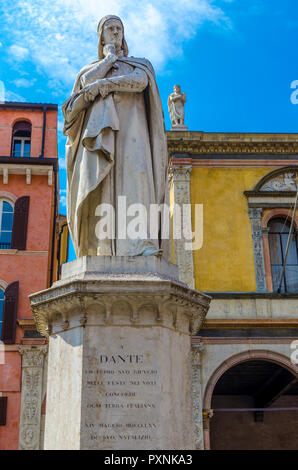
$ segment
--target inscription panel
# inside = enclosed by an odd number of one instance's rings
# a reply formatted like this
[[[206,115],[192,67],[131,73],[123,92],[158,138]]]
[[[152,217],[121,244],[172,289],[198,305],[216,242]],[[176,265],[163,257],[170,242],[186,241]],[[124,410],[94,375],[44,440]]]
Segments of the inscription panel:
[[[89,346],[87,355],[84,359],[83,381],[84,385],[82,422],[84,441],[84,448],[101,449],[133,449],[141,446],[145,449],[156,448],[160,433],[160,402],[161,396],[160,373],[158,362],[158,352],[152,348],[152,341],[149,341],[150,346],[139,338],[132,341],[119,336],[119,341],[115,340],[115,335],[113,335],[113,341],[109,342],[106,336],[104,348]],[[90,343],[94,341],[92,337]]]

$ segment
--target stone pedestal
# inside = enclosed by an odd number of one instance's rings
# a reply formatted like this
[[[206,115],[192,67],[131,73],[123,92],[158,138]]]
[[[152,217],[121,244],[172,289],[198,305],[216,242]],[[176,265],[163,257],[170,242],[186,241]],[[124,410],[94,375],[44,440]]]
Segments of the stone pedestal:
[[[184,132],[188,130],[188,127],[184,125],[180,125],[176,124],[178,125],[173,125],[172,124],[171,131],[177,131]]]
[[[195,449],[195,442],[192,403],[191,364],[191,334],[199,329],[207,312],[210,298],[179,283],[177,267],[157,257],[84,257],[63,266],[62,280],[55,283],[52,288],[30,296],[31,304],[39,330],[42,334],[50,336],[49,345],[47,408],[45,431],[45,449]]]

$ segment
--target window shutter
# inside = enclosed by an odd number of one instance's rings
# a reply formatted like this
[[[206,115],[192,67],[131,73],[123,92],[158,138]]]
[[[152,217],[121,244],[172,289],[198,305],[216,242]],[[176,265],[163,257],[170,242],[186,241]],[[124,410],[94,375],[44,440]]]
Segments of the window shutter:
[[[14,214],[13,223],[12,236],[11,249],[26,250],[27,228],[28,224],[29,204],[30,196],[23,196],[16,201],[14,208]]]
[[[5,292],[5,296],[3,312],[3,317],[2,332],[1,339],[4,344],[15,344],[16,328],[16,320],[17,316],[18,300],[19,282],[17,281],[12,283],[6,288]]]
[[[7,397],[0,397],[0,426],[5,426],[6,424],[7,406]]]

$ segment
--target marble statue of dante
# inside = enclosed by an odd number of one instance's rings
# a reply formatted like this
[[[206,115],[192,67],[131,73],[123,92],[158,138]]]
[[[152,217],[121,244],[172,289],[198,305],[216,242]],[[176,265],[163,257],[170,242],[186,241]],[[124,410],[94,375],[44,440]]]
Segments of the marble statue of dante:
[[[99,218],[96,214],[96,209],[99,204],[111,204],[117,215],[118,196],[126,196],[126,207],[136,203],[145,205],[149,215],[150,204],[162,204],[167,201],[167,146],[162,107],[153,69],[148,60],[128,56],[128,49],[124,34],[123,24],[120,18],[111,15],[102,18],[98,26],[98,60],[84,67],[76,78],[72,94],[65,102],[62,108],[64,116],[64,133],[67,137],[66,150],[67,174],[67,203],[68,223],[77,256],[92,255],[122,256],[157,255],[169,256],[169,240],[162,241],[157,237],[150,240],[148,216],[148,236],[141,239],[131,239],[117,236],[120,230],[115,219],[115,236],[98,241],[95,228]],[[162,215],[159,219],[159,234],[163,223]]]
[[[168,98],[168,109],[173,127],[177,126],[184,127],[184,104],[186,101],[186,96],[185,92],[181,93],[181,88],[179,85],[175,85],[173,91]]]

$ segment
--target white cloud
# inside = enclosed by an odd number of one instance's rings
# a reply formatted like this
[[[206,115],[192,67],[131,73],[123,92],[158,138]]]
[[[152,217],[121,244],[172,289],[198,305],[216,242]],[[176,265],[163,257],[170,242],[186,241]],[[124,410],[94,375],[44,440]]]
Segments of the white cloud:
[[[60,157],[59,155],[59,169],[61,170],[65,170],[66,168],[66,162],[65,157]],[[61,189],[60,192],[62,191]]]
[[[15,79],[13,82],[15,85],[16,86],[20,88],[28,88],[32,86],[33,86],[36,81],[36,79],[29,80],[22,78],[18,78],[20,79]]]
[[[62,205],[64,207],[68,206],[67,205],[66,193],[66,189],[60,189],[59,192],[59,197],[60,195],[59,199],[60,205]]]
[[[10,46],[9,51],[13,58],[19,61],[22,61],[28,57],[29,53],[28,49],[25,48],[14,44],[15,45]]]
[[[62,118],[58,118],[58,120],[57,127],[59,132],[62,132],[63,130],[64,124],[64,120]]]
[[[5,100],[5,87],[3,81],[0,80],[0,102],[4,102]]]
[[[60,196],[60,201],[59,199],[60,204],[64,207],[66,207],[67,203],[66,197],[64,196]]]
[[[20,101],[22,102],[26,101],[24,97],[7,89],[6,88],[4,82],[0,80],[0,102],[9,101]]]
[[[50,5],[41,0],[2,0],[2,24],[8,35],[12,34],[14,39],[14,45],[10,47],[11,54],[18,60],[23,60],[30,57],[38,68],[46,73],[48,77],[62,82],[64,86],[70,88],[76,74],[81,67],[97,58],[97,39],[96,30],[99,19],[106,14],[117,14],[123,19],[126,37],[131,55],[145,57],[151,60],[156,68],[162,69],[169,58],[174,57],[182,52],[183,43],[196,35],[199,27],[203,22],[207,21],[219,24],[230,25],[222,9],[216,6],[216,0],[144,0],[140,3],[133,0],[68,0],[51,0]],[[20,46],[15,43],[25,44],[26,48]]]
[[[27,100],[24,97],[16,93],[9,90],[5,90],[5,101],[25,102]]]

